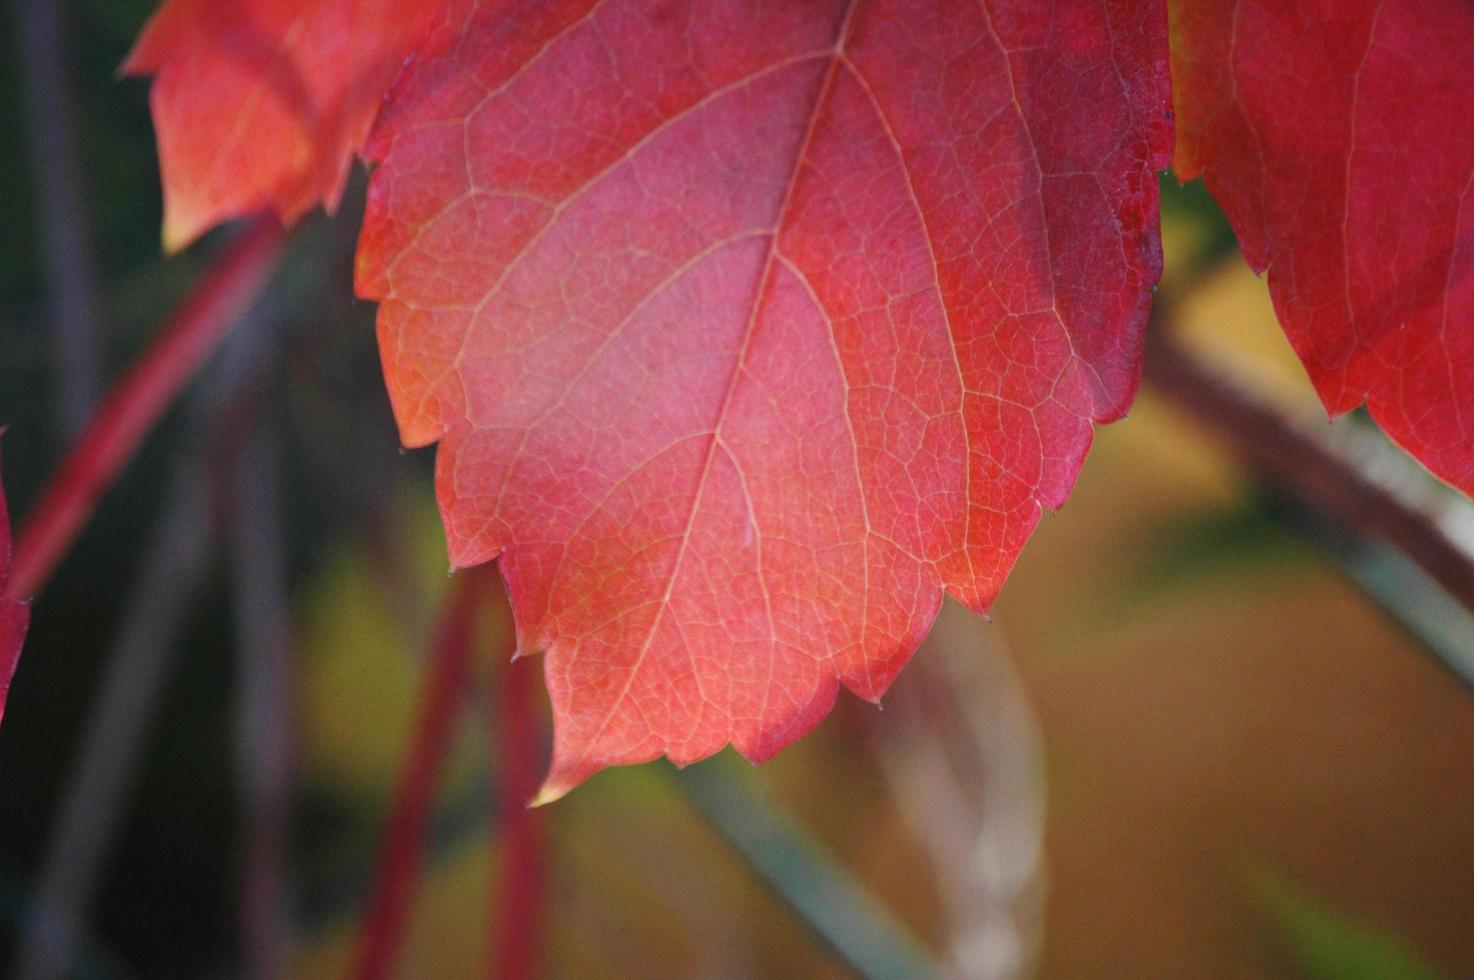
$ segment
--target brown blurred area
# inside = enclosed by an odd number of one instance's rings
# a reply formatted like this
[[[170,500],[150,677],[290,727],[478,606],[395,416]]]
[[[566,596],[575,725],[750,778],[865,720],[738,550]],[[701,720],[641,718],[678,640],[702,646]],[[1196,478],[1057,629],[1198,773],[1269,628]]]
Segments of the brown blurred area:
[[[1339,913],[1400,937],[1450,976],[1474,975],[1474,721],[1469,694],[1329,563],[1292,539],[1264,542],[1192,568],[1163,571],[1154,549],[1166,546],[1166,531],[1239,507],[1245,488],[1217,460],[1201,455],[1197,437],[1147,394],[1126,424],[1104,435],[1066,515],[1047,522],[997,608],[1041,723],[1049,763],[1047,841],[1049,896],[1041,976],[1302,976],[1290,939],[1256,892],[1255,877],[1267,871],[1286,877]],[[1155,564],[1155,583],[1148,593],[1111,610],[1123,587]]]

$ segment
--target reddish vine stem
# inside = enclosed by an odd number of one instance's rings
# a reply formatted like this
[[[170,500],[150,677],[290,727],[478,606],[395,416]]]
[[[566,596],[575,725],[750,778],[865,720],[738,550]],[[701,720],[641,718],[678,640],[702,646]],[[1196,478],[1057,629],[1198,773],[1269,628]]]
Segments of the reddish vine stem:
[[[499,968],[496,975],[507,980],[521,980],[535,975],[542,939],[546,848],[544,839],[543,810],[529,807],[539,784],[540,737],[537,704],[537,662],[523,659],[501,664],[494,678],[499,694],[492,702],[499,705],[500,756],[499,815],[501,819],[503,854],[499,901],[493,908],[496,922],[492,924],[499,941]]]
[[[216,258],[145,353],[92,414],[78,438],[47,485],[19,537],[6,597],[27,600],[39,591],[95,509],[102,494],[134,454],[143,437],[264,286],[283,247],[287,233],[273,216],[256,217]]]
[[[1353,464],[1311,436],[1297,430],[1276,412],[1254,401],[1231,383],[1205,367],[1164,330],[1157,329],[1147,340],[1143,376],[1151,387],[1197,419],[1259,473],[1315,513],[1324,514],[1362,536],[1384,540],[1397,548],[1443,587],[1459,603],[1474,613],[1474,560],[1423,513],[1364,476]]]
[[[478,609],[490,589],[484,568],[467,570],[456,576],[441,613],[423,687],[416,724],[393,797],[386,831],[375,870],[369,908],[364,920],[355,977],[372,980],[392,975],[404,936],[443,760],[448,751],[470,672],[472,642]]]

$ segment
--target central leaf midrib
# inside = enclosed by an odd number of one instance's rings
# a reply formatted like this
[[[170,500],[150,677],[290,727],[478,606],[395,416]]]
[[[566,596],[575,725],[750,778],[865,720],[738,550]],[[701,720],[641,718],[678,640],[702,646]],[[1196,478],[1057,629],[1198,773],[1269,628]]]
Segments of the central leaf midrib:
[[[787,220],[801,168],[808,153],[821,116],[831,97],[845,40],[859,0],[851,0],[832,46],[827,53],[829,64],[819,85],[809,114],[804,137],[797,148],[782,202],[777,210],[766,256],[756,282],[748,320],[712,429],[702,469],[692,494],[692,502],[666,585],[644,641],[630,668],[624,685],[612,701],[605,716],[587,741],[574,769],[579,768],[604,732],[631,689],[663,620],[683,564],[720,441],[720,436],[756,325],[757,315],[772,278],[779,236]],[[699,674],[693,671],[698,689],[700,684]],[[732,465],[740,469],[738,461],[733,456]],[[768,616],[771,631],[772,615],[769,605]],[[764,590],[765,606],[769,598]],[[822,56],[816,53],[804,57]]]

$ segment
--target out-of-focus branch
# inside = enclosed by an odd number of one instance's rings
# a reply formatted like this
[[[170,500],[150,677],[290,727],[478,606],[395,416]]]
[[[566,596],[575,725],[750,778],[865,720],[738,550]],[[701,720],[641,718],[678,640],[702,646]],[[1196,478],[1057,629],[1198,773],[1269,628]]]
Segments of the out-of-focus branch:
[[[58,416],[64,435],[69,437],[84,423],[102,387],[103,367],[98,280],[85,199],[85,182],[79,145],[76,105],[67,82],[71,61],[65,40],[65,9],[60,0],[15,0],[13,12],[24,83],[23,93],[28,123],[26,127],[40,230],[42,264],[52,318],[47,327],[54,353]]]
[[[209,512],[199,460],[180,467],[163,505],[140,566],[116,647],[110,652],[105,673],[83,737],[79,761],[70,773],[40,876],[29,930],[17,960],[16,976],[30,979],[68,975],[75,937],[93,900],[99,875],[118,826],[126,811],[124,800],[139,761],[184,619],[205,577],[210,555]]]
[[[243,813],[240,928],[243,961],[250,977],[286,976],[291,937],[288,864],[295,732],[291,659],[291,635],[278,447],[265,432],[257,431],[234,460],[229,529],[237,674],[235,700],[236,706],[237,786]]]
[[[529,804],[537,792],[540,779],[541,749],[537,700],[540,661],[520,660],[495,665],[491,679],[496,688],[488,702],[498,707],[500,763],[495,769],[500,775],[500,826],[503,842],[503,861],[499,894],[493,908],[500,959],[497,976],[510,980],[535,976],[544,926],[546,844],[543,826],[547,808],[532,809]]]
[[[826,847],[793,821],[786,811],[752,787],[750,775],[735,770],[723,757],[688,768],[673,777],[676,784],[749,866],[804,923],[863,978],[928,978],[942,975],[929,952]]]
[[[950,974],[980,980],[1005,980],[1032,975],[1042,934],[1044,793],[1043,752],[1036,721],[998,631],[949,599],[917,657],[890,691],[884,716],[877,715],[877,750],[896,805],[916,841],[932,854],[940,896],[949,910]]]
[[[429,659],[416,725],[394,794],[384,839],[380,850],[369,907],[362,923],[356,977],[372,980],[392,976],[406,927],[439,777],[464,700],[477,614],[492,587],[487,576],[494,573],[488,565],[459,572],[453,581],[438,624],[434,648]]]
[[[1408,556],[1464,606],[1474,611],[1474,559],[1429,517],[1372,480],[1325,443],[1296,428],[1280,414],[1254,400],[1228,380],[1207,368],[1164,330],[1156,330],[1147,342],[1144,377],[1150,387],[1205,424],[1255,471],[1311,509],[1327,515],[1364,537],[1386,540]]]
[[[1148,338],[1143,376],[1150,388],[1201,422],[1267,483],[1286,494],[1317,520],[1328,520],[1360,540],[1386,543],[1402,554],[1466,612],[1474,614],[1474,557],[1434,517],[1377,481],[1331,443],[1297,427],[1278,412],[1262,404],[1204,364],[1159,325]],[[1432,650],[1464,681],[1474,687],[1474,664],[1464,655],[1453,657],[1435,643]],[[1370,588],[1365,575],[1356,576]]]
[[[127,603],[117,643],[110,652],[83,735],[77,763],[71,769],[38,880],[36,905],[18,955],[16,976],[29,978],[54,976],[69,972],[70,959],[118,825],[126,815],[126,793],[140,759],[184,619],[205,579],[211,557],[208,458],[216,450],[216,425],[259,371],[269,348],[265,331],[239,334],[191,407],[186,449],[173,474]]]
[[[20,534],[7,596],[26,600],[38,592],[94,510],[102,493],[132,456],[146,433],[264,286],[284,245],[285,232],[273,216],[256,217],[219,255],[145,353],[92,415],[77,441],[51,479]]]

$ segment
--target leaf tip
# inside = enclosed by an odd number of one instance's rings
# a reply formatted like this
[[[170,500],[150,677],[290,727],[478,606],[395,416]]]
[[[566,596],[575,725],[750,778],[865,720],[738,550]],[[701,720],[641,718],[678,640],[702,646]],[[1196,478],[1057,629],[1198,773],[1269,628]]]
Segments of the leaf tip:
[[[187,212],[178,207],[177,200],[166,202],[165,218],[161,231],[161,246],[165,256],[174,256],[186,249],[195,242],[214,221]],[[166,199],[170,196],[166,187]]]
[[[554,779],[550,777],[543,785],[536,796],[529,804],[529,808],[539,808],[557,801],[561,799],[576,786],[576,783]]]
[[[590,762],[586,752],[571,760],[567,755],[561,755],[555,746],[553,761],[548,774],[529,806],[533,808],[538,808],[558,801],[580,785],[590,776],[607,766],[610,762]]]

